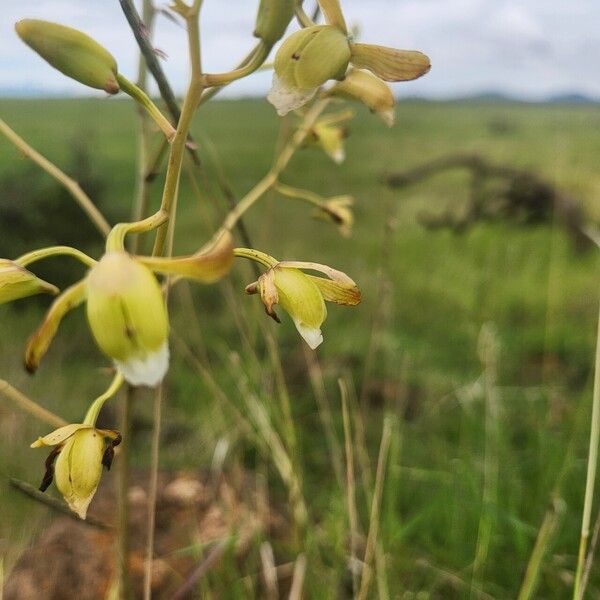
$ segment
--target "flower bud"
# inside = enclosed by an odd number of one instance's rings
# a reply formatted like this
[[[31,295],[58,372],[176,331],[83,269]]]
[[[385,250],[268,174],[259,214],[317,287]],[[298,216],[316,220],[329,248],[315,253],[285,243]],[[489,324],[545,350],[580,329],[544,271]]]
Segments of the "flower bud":
[[[321,327],[327,316],[327,312],[324,300],[317,286],[303,273],[298,269],[281,268],[275,267],[272,271],[273,276],[271,281],[259,279],[258,286],[262,298],[270,292],[261,289],[266,284],[275,286],[277,303],[289,314],[302,338],[306,341],[310,348],[314,349],[322,343],[323,339]]]
[[[40,279],[19,264],[7,259],[0,259],[0,304],[6,303],[18,299],[41,293],[46,293],[55,295],[60,291],[55,286]]]
[[[395,120],[394,108],[395,106],[395,99],[389,86],[379,78],[368,71],[356,69],[351,69],[344,80],[335,84],[329,92],[329,94],[357,100],[361,102],[383,119],[388,126],[392,126]]]
[[[115,94],[120,90],[116,79],[117,71],[117,63],[113,56],[103,47],[87,35],[75,29],[54,23],[35,19],[25,19],[16,23],[15,28],[20,38],[52,66],[67,76],[83,84],[97,89],[101,89],[111,94]]]
[[[273,86],[268,98],[281,116],[303,105],[314,95],[319,87],[329,79],[343,79],[351,56],[350,48],[346,35],[336,27],[329,25],[317,25],[296,31],[286,39],[275,56]]]
[[[312,130],[312,135],[314,142],[320,146],[323,150],[336,164],[340,164],[344,161],[346,156],[343,140],[348,135],[348,130],[344,127],[335,126],[324,123],[316,123]]]
[[[100,482],[103,467],[102,462],[105,446],[103,436],[94,428],[81,429],[68,438],[58,456],[55,467],[55,483],[71,509],[82,519],[86,518],[87,510]]]
[[[149,269],[126,253],[117,251],[107,253],[90,271],[87,278],[87,318],[94,337],[100,349],[114,360],[117,367],[130,384],[156,386],[163,378],[168,368],[169,357],[168,346],[168,317],[164,299],[158,281]]]
[[[315,211],[316,218],[322,218],[329,220],[337,225],[341,235],[347,238],[351,236],[354,219],[353,213],[351,208],[354,203],[354,198],[350,196],[337,196],[325,201],[320,208]]]
[[[35,448],[48,446],[55,447],[46,461],[46,472],[39,490],[45,491],[53,480],[71,509],[82,519],[86,518],[88,507],[95,494],[101,478],[103,466],[109,469],[115,446],[121,442],[121,435],[115,431],[97,429],[91,425],[83,423],[66,425],[35,441],[30,447]],[[105,440],[109,440],[108,447]]]
[[[260,3],[255,25],[254,36],[263,40],[268,46],[272,46],[282,37],[294,14],[294,10],[295,0],[260,0]]]
[[[360,303],[361,299],[360,291],[353,280],[345,274],[330,267],[317,263],[293,261],[282,261],[277,263],[245,289],[248,294],[259,293],[268,315],[280,322],[273,308],[275,304],[279,304],[290,315],[298,331],[311,349],[317,348],[323,341],[321,326],[327,315],[325,300],[338,304],[354,306]],[[301,269],[315,270],[327,274],[326,278],[306,274]],[[258,258],[265,257],[269,261],[259,260],[262,264],[274,259],[257,251],[252,251]]]

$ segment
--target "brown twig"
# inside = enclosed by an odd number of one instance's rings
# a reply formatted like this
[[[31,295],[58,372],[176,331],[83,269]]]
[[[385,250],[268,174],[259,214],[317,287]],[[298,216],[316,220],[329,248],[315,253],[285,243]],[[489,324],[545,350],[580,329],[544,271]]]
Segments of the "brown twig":
[[[461,216],[446,214],[436,217],[429,215],[422,215],[422,222],[429,227],[449,227],[457,231],[463,231],[478,221],[502,218],[515,220],[529,224],[549,221],[554,213],[572,237],[577,248],[583,249],[589,247],[590,241],[586,232],[585,217],[577,202],[573,198],[532,171],[507,165],[495,164],[480,156],[471,154],[455,153],[433,159],[405,171],[385,175],[382,180],[392,188],[403,189],[443,172],[458,169],[467,170],[472,174],[471,189],[468,208],[465,214]],[[495,180],[503,184],[502,189],[491,192],[484,190],[484,183]]]
[[[30,484],[15,478],[9,478],[10,486],[32,499],[43,504],[52,509],[63,514],[77,522],[82,524],[104,530],[110,530],[114,527],[89,515],[83,520],[78,517],[64,502],[60,500],[47,495],[40,491]]]

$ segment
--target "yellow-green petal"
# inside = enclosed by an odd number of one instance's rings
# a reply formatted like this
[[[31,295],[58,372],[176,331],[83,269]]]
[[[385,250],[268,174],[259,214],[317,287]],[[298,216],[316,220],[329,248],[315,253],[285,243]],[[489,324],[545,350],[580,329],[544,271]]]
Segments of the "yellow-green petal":
[[[68,424],[53,431],[45,436],[39,438],[29,446],[32,448],[37,448],[47,446],[55,446],[64,442],[78,431],[84,429],[89,429],[93,426],[84,424]]]
[[[211,283],[218,280],[228,273],[231,268],[234,259],[233,248],[233,238],[229,232],[223,232],[213,241],[192,256],[168,258],[162,257],[136,257],[137,260],[152,270],[159,273],[177,275],[205,283]]]
[[[278,303],[291,317],[298,331],[312,349],[318,347],[323,341],[321,326],[326,319],[327,313],[323,297],[315,283],[299,270],[292,268],[282,268],[278,266],[274,268],[274,281],[278,294]]]
[[[60,293],[57,287],[44,281],[36,276],[25,268],[10,260],[4,259],[0,259],[0,304],[6,303],[18,299],[41,293],[45,293],[54,295]]]
[[[385,81],[393,82],[414,80],[426,74],[431,68],[430,60],[426,55],[418,51],[408,50],[403,50],[370,44],[354,43],[350,45],[352,55],[351,62],[355,67],[367,69]]]
[[[93,428],[81,429],[68,438],[60,452],[56,461],[54,474],[56,486],[70,507],[81,519],[85,519],[89,505],[98,487],[102,473],[102,459],[105,447],[104,436],[98,431]]]
[[[65,315],[84,301],[86,289],[85,281],[80,281],[65,290],[53,303],[47,313],[41,325],[32,336],[28,339],[25,355],[25,366],[28,372],[33,373],[38,369],[41,360],[45,354],[56,333],[61,322]]]

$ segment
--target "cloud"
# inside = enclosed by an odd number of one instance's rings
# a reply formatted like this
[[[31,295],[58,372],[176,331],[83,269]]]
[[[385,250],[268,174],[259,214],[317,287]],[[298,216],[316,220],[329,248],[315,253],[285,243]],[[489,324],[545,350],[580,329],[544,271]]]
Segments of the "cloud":
[[[600,81],[595,74],[600,57],[600,41],[594,27],[600,20],[600,4],[593,0],[581,0],[569,4],[557,0],[342,0],[349,23],[358,26],[362,40],[398,47],[421,49],[431,56],[433,68],[429,75],[421,80],[396,86],[399,95],[425,94],[444,97],[492,89],[534,97],[574,89],[600,96]],[[122,72],[132,77],[136,71],[136,48],[117,2],[99,2],[95,0],[3,0],[3,17],[0,23],[0,90],[34,88],[48,91],[87,94],[88,90],[54,72],[20,42],[14,32],[12,23],[25,16],[55,20],[82,29],[110,49],[117,58]],[[255,42],[251,34],[258,0],[205,0],[202,21],[203,60],[205,69],[215,72],[231,69]],[[186,36],[182,27],[159,15],[154,44],[166,53],[165,70],[178,92],[184,91],[188,75]],[[263,73],[232,85],[227,91],[228,95],[265,94],[271,77]]]

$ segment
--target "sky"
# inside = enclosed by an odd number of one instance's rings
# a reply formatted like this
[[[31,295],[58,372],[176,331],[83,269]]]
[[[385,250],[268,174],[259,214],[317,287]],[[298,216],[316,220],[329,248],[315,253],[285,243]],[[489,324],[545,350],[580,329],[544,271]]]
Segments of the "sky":
[[[435,98],[448,98],[493,91],[534,100],[557,94],[577,92],[600,98],[600,1],[590,0],[341,0],[348,23],[357,27],[360,41],[423,51],[431,57],[432,71],[418,81],[395,84],[394,90],[399,97],[420,95]],[[136,47],[117,0],[0,0],[0,95],[35,93],[89,95],[90,90],[54,71],[18,39],[13,28],[15,21],[26,17],[47,19],[75,27],[86,32],[111,51],[117,59],[121,73],[135,79],[137,55]],[[252,32],[258,0],[204,0],[202,23],[203,68],[207,73],[230,70],[255,43]],[[166,55],[163,65],[175,89],[182,93],[188,78],[186,35],[182,26],[163,16],[158,17],[154,45]],[[230,86],[226,95],[235,96],[267,94],[271,77],[269,73],[259,73]],[[157,0],[157,7],[166,8],[167,1]]]

